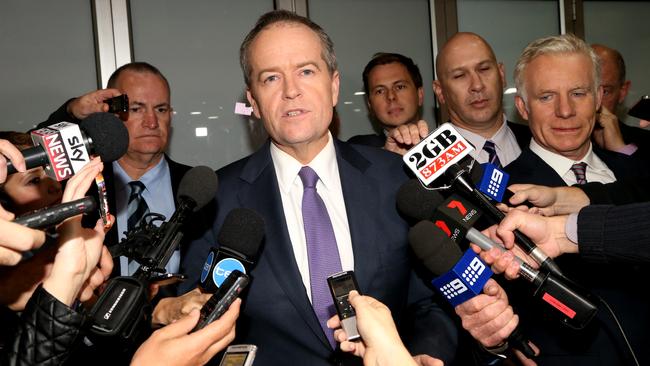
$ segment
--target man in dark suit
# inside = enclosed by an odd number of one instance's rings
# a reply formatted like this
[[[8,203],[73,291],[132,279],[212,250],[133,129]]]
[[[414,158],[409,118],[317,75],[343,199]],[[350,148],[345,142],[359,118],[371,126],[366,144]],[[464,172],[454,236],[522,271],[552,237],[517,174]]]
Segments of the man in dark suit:
[[[631,86],[631,81],[626,79],[626,69],[625,62],[620,52],[604,45],[598,44],[590,45],[599,57],[601,70],[601,85],[603,89],[602,105],[597,116],[597,124],[593,134],[593,140],[602,148],[631,155],[650,163],[650,131],[644,129],[626,125],[618,118],[618,113],[622,112],[620,108],[628,94]]]
[[[398,155],[378,149],[345,143],[334,139],[327,130],[338,98],[339,76],[331,40],[320,27],[308,19],[286,11],[275,11],[263,15],[241,45],[240,59],[247,87],[247,95],[256,117],[262,120],[271,140],[255,153],[218,171],[220,183],[217,199],[218,210],[215,224],[202,241],[194,242],[184,260],[190,279],[186,284],[197,284],[209,247],[218,245],[216,237],[225,217],[232,208],[243,207],[253,209],[264,217],[266,233],[260,258],[251,273],[252,281],[244,298],[244,306],[238,322],[236,343],[252,343],[258,346],[256,361],[264,365],[300,365],[359,364],[361,360],[340,352],[332,337],[334,331],[325,327],[326,318],[334,314],[333,303],[327,289],[326,276],[340,270],[355,270],[361,291],[386,303],[400,324],[407,345],[420,361],[436,357],[450,363],[456,353],[457,331],[451,320],[434,302],[431,291],[413,270],[407,242],[408,225],[397,213],[395,205],[396,191],[407,178]],[[316,226],[311,211],[315,205],[320,208]],[[313,236],[317,226],[323,234]]]
[[[530,43],[522,53],[515,68],[515,81],[518,89],[515,101],[519,112],[529,123],[533,138],[518,159],[504,169],[511,174],[511,182],[549,185],[553,186],[583,184],[589,181],[606,183],[615,181],[618,177],[633,176],[635,164],[630,157],[597,149],[590,140],[603,93],[599,81],[598,58],[586,43],[572,34],[542,38]],[[587,328],[578,332],[556,322],[551,322],[539,315],[544,311],[530,296],[527,289],[513,283],[507,286],[512,305],[520,316],[522,330],[541,350],[536,361],[538,365],[623,365],[632,362],[617,325],[603,307]],[[564,274],[603,298],[612,307],[636,351],[642,351],[649,334],[650,318],[647,314],[647,302],[629,278],[646,278],[648,269],[604,263],[587,263],[571,256],[563,256],[557,260]],[[647,354],[643,351],[641,358],[647,362]],[[474,313],[472,319],[479,317]]]
[[[365,67],[362,75],[363,79],[365,96],[370,117],[382,128],[380,134],[359,135],[351,137],[348,142],[358,144],[383,148],[386,144],[387,136],[391,130],[399,126],[417,123],[420,119],[422,106],[424,98],[424,93],[422,77],[418,67],[411,58],[395,53],[386,53],[382,52],[374,55]]]

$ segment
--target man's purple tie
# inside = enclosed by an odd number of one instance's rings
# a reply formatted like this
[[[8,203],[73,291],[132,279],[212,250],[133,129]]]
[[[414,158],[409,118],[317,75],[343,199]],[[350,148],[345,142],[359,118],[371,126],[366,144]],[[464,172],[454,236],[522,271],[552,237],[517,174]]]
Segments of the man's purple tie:
[[[336,313],[327,282],[327,277],[341,271],[341,264],[336,241],[332,224],[325,205],[316,190],[316,184],[319,178],[315,171],[306,165],[298,172],[304,187],[302,202],[302,211],[309,264],[312,305],[321,325],[333,349],[337,346],[333,336],[333,331],[326,326],[326,321]]]

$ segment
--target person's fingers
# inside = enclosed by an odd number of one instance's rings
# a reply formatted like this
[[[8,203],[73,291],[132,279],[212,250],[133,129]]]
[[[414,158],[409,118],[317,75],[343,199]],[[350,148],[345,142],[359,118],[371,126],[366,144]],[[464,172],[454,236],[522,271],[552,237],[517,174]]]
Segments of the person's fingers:
[[[419,120],[416,125],[418,129],[420,138],[423,138],[427,136],[429,132],[428,124],[423,120]]]
[[[339,315],[333,315],[327,322],[327,327],[331,329],[335,329],[340,327],[340,320],[338,316]]]
[[[0,246],[0,266],[11,266],[15,265],[21,261],[22,257],[21,251],[20,252]]]
[[[0,138],[0,153],[3,159],[7,159],[12,162],[12,164],[18,172],[26,172],[26,166],[24,158],[22,154],[19,149],[14,146],[13,144],[6,140]],[[0,165],[0,167],[4,167],[5,176],[6,178],[6,160]],[[4,182],[4,180],[1,181]]]
[[[103,168],[103,164],[99,158],[94,158],[88,163],[82,169],[69,180],[63,193],[62,198],[62,202],[69,202],[84,197],[91,185],[95,177]]]
[[[19,252],[22,252],[40,247],[45,241],[46,237],[44,232],[40,230],[31,229],[21,225],[8,221],[0,220],[0,232],[4,233],[0,237],[0,246]]]

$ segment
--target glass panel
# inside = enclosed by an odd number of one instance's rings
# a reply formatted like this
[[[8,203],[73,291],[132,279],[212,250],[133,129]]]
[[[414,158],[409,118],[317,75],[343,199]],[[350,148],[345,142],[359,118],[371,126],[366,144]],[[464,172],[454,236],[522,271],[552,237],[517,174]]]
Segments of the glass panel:
[[[171,84],[172,104],[175,110],[172,124],[173,130],[169,151],[174,160],[190,165],[206,165],[216,169],[245,156],[257,149],[266,138],[263,127],[252,118],[234,114],[235,102],[246,102],[244,82],[239,65],[239,45],[260,15],[273,9],[273,0],[221,1],[199,0],[190,2],[167,0],[139,0],[130,2],[131,8],[134,60],[149,62],[159,68]]]
[[[418,66],[422,75],[425,95],[423,109],[423,117],[432,127],[434,123],[433,111],[434,99],[432,88],[433,73],[431,45],[431,28],[429,18],[428,0],[403,0],[399,1],[387,0],[310,0],[309,5],[310,18],[323,27],[333,40],[341,74],[341,83],[339,101],[337,107],[341,122],[339,137],[344,140],[354,135],[373,133],[364,95],[359,95],[363,90],[362,71],[373,55],[378,52],[393,52],[403,54],[413,59]]]
[[[92,18],[90,0],[52,1],[21,0],[3,1],[0,16],[0,48],[2,52],[0,59],[0,79],[2,83],[0,90],[0,130],[27,131],[46,119],[53,111],[70,98],[97,88],[97,83]]]
[[[648,16],[650,12],[650,3],[633,1],[584,1],[585,37],[588,43],[599,43],[618,50],[622,55],[626,64],[626,79],[631,80],[631,88],[623,107],[619,108],[618,114],[626,124],[638,126],[638,119],[626,115],[628,109],[638,101],[641,96],[650,94],[650,79],[648,75],[648,61],[650,57],[650,29],[647,25]]]
[[[457,0],[458,25],[459,31],[473,32],[479,34],[492,46],[498,61],[504,63],[507,82],[503,103],[505,112],[509,120],[525,123],[519,116],[514,103],[515,88],[513,74],[514,66],[521,52],[528,43],[535,39],[548,35],[559,34],[560,30],[558,11],[558,5],[556,1],[504,0],[497,1],[475,0]]]

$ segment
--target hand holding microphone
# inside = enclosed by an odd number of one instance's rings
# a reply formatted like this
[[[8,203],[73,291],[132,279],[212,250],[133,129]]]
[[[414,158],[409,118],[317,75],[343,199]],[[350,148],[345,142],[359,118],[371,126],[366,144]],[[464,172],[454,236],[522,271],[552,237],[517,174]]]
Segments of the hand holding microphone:
[[[93,91],[71,100],[66,107],[68,114],[80,120],[84,119],[93,113],[102,112],[109,112],[109,105],[105,102],[111,98],[116,97],[122,94],[118,89],[108,88],[106,89],[101,89]]]
[[[16,173],[16,171],[23,172],[27,170],[24,158],[21,152],[12,144],[8,141],[0,138],[0,184],[5,182],[8,174]],[[8,171],[9,169],[9,165],[13,167],[12,171]]]

